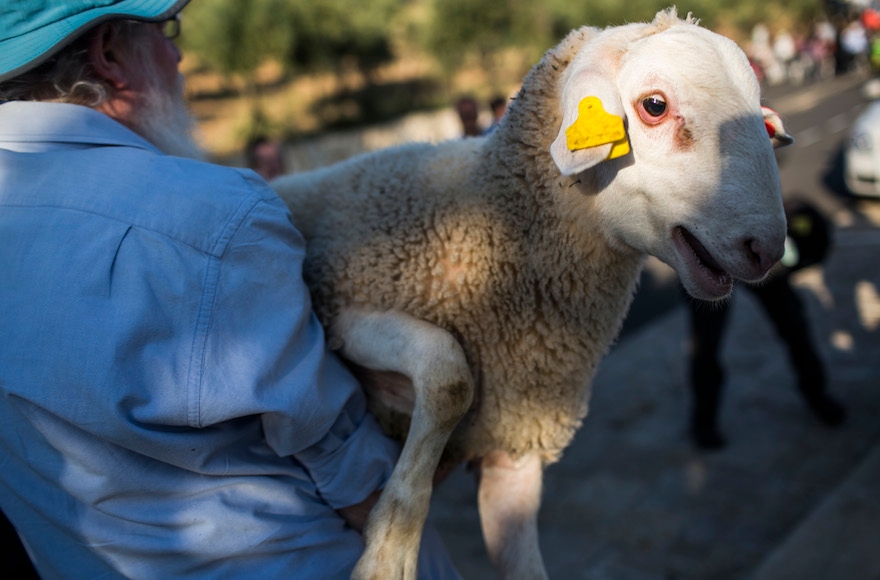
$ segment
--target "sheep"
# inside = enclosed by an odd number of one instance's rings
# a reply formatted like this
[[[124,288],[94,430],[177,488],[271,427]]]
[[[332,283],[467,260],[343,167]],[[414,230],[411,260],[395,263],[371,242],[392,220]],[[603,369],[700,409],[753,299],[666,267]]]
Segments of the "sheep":
[[[365,527],[365,551],[354,571],[353,578],[414,578],[419,538],[428,511],[435,469],[470,461],[479,471],[478,505],[485,543],[494,568],[505,578],[545,578],[536,525],[543,468],[557,461],[587,414],[590,385],[598,364],[615,339],[633,297],[644,260],[650,253],[675,268],[686,290],[697,299],[720,300],[730,293],[734,280],[759,281],[782,255],[786,227],[773,148],[791,142],[777,114],[760,106],[760,87],[744,53],[732,41],[701,27],[690,15],[681,20],[673,7],[657,14],[653,22],[574,30],[531,69],[500,126],[488,136],[431,144],[410,144],[366,154],[323,169],[283,177],[272,182],[308,243],[303,273],[330,343],[363,379],[371,409],[388,433],[405,440],[400,459]]]

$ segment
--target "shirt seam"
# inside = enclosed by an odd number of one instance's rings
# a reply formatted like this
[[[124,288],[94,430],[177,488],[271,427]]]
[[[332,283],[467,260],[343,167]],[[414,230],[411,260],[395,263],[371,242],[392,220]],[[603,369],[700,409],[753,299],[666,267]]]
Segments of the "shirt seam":
[[[49,143],[63,145],[81,145],[97,147],[129,147],[147,151],[158,155],[162,153],[149,143],[126,142],[116,138],[101,139],[94,136],[69,134],[60,136],[56,133],[49,132],[40,134],[18,135],[12,135],[0,134],[0,145],[13,145],[24,143]],[[6,151],[17,152],[13,149],[7,149],[3,147]]]
[[[200,247],[191,242],[182,239],[166,232],[136,222],[97,211],[58,204],[44,204],[0,203],[0,207],[9,208],[45,209],[64,210],[98,217],[139,230],[156,234],[192,249],[198,252],[207,254],[213,257],[220,257],[225,250],[225,246],[234,235],[248,213],[262,200],[258,197],[255,198],[252,194],[246,196],[232,212],[220,229],[221,234],[211,246],[205,245]]]
[[[187,381],[186,398],[187,425],[197,428],[202,428],[201,413],[201,388],[204,371],[204,359],[208,334],[213,315],[220,268],[220,258],[209,254],[203,290],[199,305],[190,353],[189,369]]]
[[[221,230],[221,234],[215,243],[210,253],[213,256],[221,257],[225,252],[226,247],[245,221],[248,215],[264,200],[254,192],[254,186],[243,176],[238,173],[238,178],[249,191],[248,195],[244,196],[239,204],[229,217]]]
[[[201,391],[204,377],[206,346],[215,311],[215,305],[223,256],[230,241],[241,228],[247,218],[264,199],[249,195],[239,206],[227,222],[214,248],[221,251],[208,253],[208,266],[206,270],[203,293],[199,306],[190,354],[189,369],[187,381],[186,400],[187,423],[196,428],[203,428],[201,413]]]

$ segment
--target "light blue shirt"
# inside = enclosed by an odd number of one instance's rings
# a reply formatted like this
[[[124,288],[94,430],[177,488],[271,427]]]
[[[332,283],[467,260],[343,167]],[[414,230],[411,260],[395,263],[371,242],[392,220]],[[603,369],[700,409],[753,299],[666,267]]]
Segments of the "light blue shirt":
[[[326,347],[300,274],[305,245],[281,201],[255,173],[160,154],[152,145],[103,114],[76,105],[11,102],[0,108],[0,506],[23,536],[43,578],[332,578],[347,577],[362,548],[361,535],[346,527],[334,509],[358,503],[387,480],[398,450],[366,412],[363,394],[354,379]]]

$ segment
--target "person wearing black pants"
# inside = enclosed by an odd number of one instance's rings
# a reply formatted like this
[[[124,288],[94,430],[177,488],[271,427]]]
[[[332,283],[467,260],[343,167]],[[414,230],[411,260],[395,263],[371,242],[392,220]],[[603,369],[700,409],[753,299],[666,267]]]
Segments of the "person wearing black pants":
[[[758,287],[748,287],[758,299],[764,311],[772,322],[777,333],[786,345],[791,363],[797,375],[799,390],[809,408],[822,423],[828,426],[839,426],[845,419],[844,407],[826,392],[826,372],[813,343],[803,304],[789,282],[788,275],[780,275]],[[692,395],[691,437],[697,446],[704,449],[721,449],[726,443],[718,427],[724,372],[719,361],[720,347],[725,324],[731,306],[729,302],[708,304],[689,299],[691,315],[692,349],[690,364],[690,376]]]
[[[756,286],[744,285],[758,300],[787,349],[790,362],[797,376],[799,390],[806,404],[820,422],[829,427],[839,426],[845,419],[845,408],[827,392],[827,374],[815,346],[803,303],[789,281],[791,272],[822,261],[830,244],[830,225],[812,206],[799,202],[786,206],[789,228],[789,237],[786,256],[769,279]],[[707,303],[689,299],[692,343],[689,364],[689,374],[692,397],[690,432],[693,441],[700,448],[710,450],[724,447],[726,442],[718,427],[724,371],[719,361],[719,355],[724,328],[731,306],[731,302]]]

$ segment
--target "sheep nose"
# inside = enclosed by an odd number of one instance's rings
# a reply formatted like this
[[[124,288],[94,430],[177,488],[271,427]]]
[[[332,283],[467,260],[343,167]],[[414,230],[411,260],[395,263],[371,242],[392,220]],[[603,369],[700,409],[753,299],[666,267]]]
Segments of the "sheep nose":
[[[781,259],[784,252],[784,245],[776,244],[767,241],[763,241],[756,238],[746,238],[743,243],[743,247],[750,263],[753,276],[756,279],[762,278],[770,269],[774,265]]]

